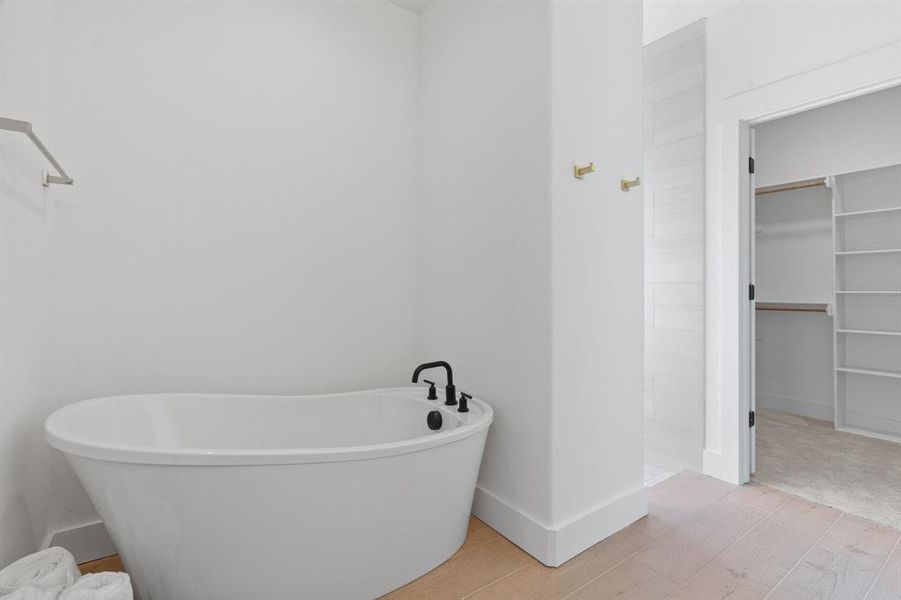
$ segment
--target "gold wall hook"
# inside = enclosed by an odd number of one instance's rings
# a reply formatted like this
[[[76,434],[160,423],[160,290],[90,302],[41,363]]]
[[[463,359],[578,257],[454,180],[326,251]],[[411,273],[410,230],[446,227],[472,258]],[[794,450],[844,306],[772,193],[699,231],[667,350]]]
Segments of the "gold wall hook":
[[[640,177],[637,177],[633,180],[621,180],[621,191],[627,192],[633,187],[641,185],[641,181]]]
[[[574,173],[574,177],[577,179],[583,179],[584,175],[592,173],[596,171],[594,163],[590,162],[587,166],[582,167],[575,165],[573,169]]]

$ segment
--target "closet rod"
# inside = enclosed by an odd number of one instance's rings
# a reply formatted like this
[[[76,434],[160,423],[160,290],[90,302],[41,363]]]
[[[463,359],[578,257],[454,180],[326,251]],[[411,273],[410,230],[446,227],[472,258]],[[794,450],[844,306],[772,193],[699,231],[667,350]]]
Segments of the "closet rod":
[[[805,303],[792,303],[758,302],[755,307],[757,311],[797,312],[808,312],[829,314],[829,304]]]
[[[12,131],[26,134],[38,149],[57,171],[59,175],[50,175],[45,173],[43,183],[46,188],[50,183],[68,185],[73,185],[74,181],[66,172],[41,141],[34,133],[30,122],[7,118],[0,117],[0,130]]]
[[[760,307],[755,310],[762,311],[791,312],[804,312],[823,313],[827,313],[827,310],[824,308],[780,308]]]
[[[819,178],[769,186],[760,187],[755,189],[755,195],[762,195],[786,191],[825,186],[826,184],[826,179],[824,176],[823,178]]]

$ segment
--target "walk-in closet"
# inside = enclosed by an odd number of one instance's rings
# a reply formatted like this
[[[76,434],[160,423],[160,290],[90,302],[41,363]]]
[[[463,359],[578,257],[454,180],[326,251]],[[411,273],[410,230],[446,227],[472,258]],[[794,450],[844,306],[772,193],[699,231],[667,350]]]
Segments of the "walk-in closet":
[[[798,495],[897,527],[901,526],[901,88],[893,88],[769,122],[754,128],[755,149],[752,264],[755,287],[753,378],[755,407],[754,479]]]

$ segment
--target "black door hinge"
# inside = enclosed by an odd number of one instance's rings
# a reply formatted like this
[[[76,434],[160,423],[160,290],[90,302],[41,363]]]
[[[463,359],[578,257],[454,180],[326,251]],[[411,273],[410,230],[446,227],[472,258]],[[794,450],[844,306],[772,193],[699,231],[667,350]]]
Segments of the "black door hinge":
[[[749,414],[749,427],[754,427],[756,423],[756,415],[755,411],[750,411]]]
[[[755,161],[753,157],[749,157],[749,161],[748,165],[749,173],[755,173]]]
[[[749,284],[749,300],[753,301],[754,299],[755,301],[756,294],[755,285],[753,284]]]

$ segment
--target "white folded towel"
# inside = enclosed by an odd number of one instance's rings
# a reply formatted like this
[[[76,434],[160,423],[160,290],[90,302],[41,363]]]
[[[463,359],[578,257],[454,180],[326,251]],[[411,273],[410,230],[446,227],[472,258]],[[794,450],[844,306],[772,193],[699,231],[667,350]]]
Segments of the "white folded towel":
[[[10,594],[0,596],[0,600],[58,600],[58,596],[65,587],[61,585],[44,588],[31,586],[26,586],[18,589]]]
[[[133,591],[130,578],[127,574],[118,572],[103,572],[83,576],[74,584],[63,591],[57,600],[133,600]]]
[[[25,557],[0,570],[0,597],[8,595],[21,588],[28,586],[39,588],[51,588],[55,586],[68,586],[74,582],[81,576],[73,555],[62,547],[51,547]]]

